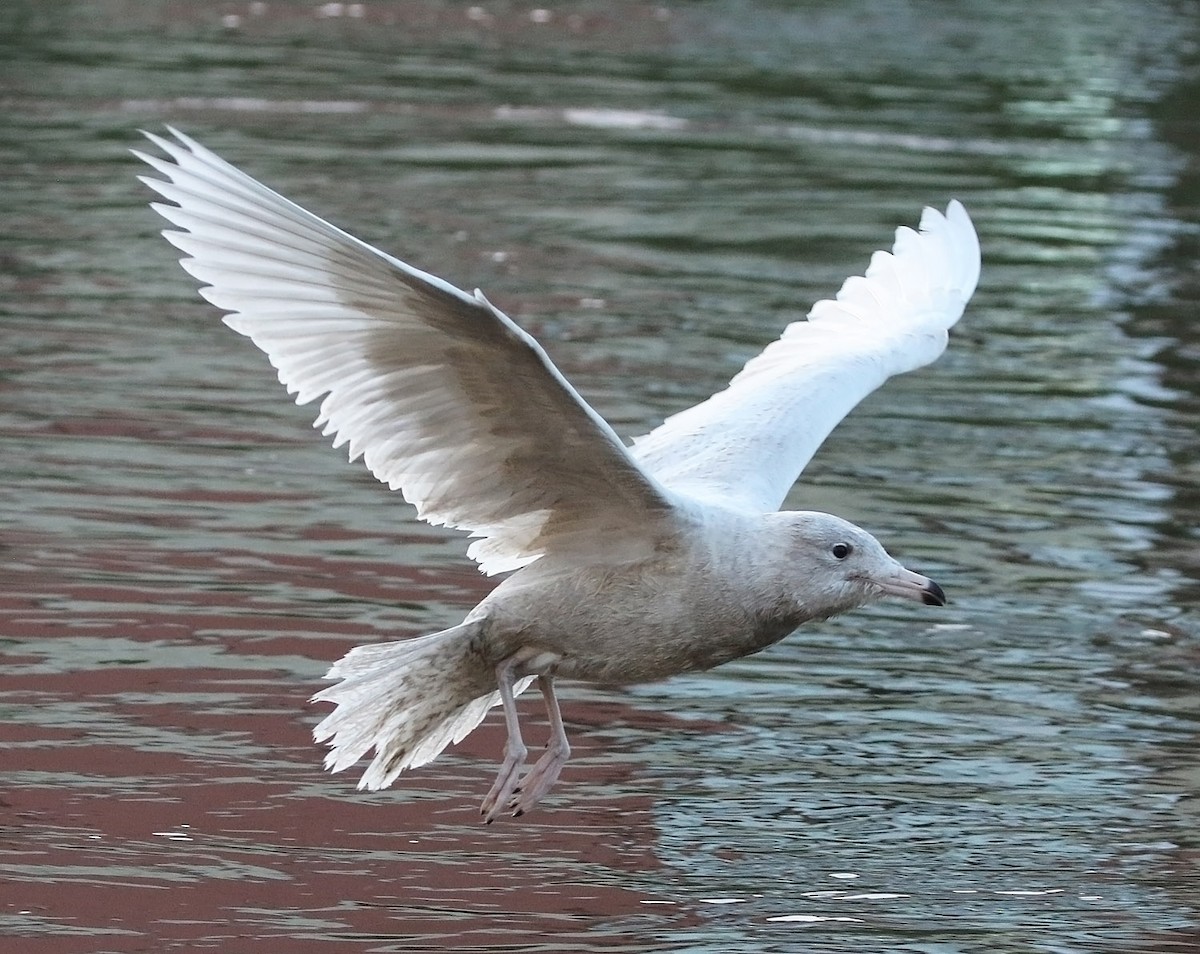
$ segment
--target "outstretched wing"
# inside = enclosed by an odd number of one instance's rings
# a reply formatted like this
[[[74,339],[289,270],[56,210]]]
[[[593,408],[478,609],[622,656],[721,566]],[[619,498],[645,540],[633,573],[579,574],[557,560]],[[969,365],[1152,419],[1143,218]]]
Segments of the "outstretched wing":
[[[811,457],[840,420],[890,376],[932,363],[946,348],[949,328],[959,319],[976,286],[980,271],[980,248],[972,222],[960,202],[951,201],[945,215],[926,207],[918,232],[906,227],[898,229],[892,253],[875,252],[865,276],[848,278],[835,299],[818,301],[805,319],[788,325],[780,338],[747,363],[727,388],[709,399],[666,420],[661,426],[633,443],[633,456],[669,490],[758,512],[775,511]]]
[[[476,292],[474,296],[372,248],[258,183],[185,135],[171,129],[177,143],[147,133],[171,160],[134,152],[167,179],[141,178],[173,205],[155,203],[152,207],[181,230],[163,234],[186,254],[182,266],[206,285],[200,294],[227,313],[224,322],[262,348],[299,405],[323,397],[316,424],[393,489],[399,489],[427,522],[461,528],[480,538],[468,551],[490,575],[527,564],[552,547],[566,547],[602,529],[627,528],[629,536],[672,509],[669,494],[642,470],[606,422],[578,396],[535,340]]]

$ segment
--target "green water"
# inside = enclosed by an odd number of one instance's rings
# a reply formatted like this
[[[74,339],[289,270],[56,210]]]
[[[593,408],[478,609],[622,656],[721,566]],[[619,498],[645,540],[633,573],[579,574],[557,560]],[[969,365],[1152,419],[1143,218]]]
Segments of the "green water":
[[[0,935],[27,951],[248,950],[648,952],[1126,952],[1200,949],[1197,810],[1200,667],[1200,340],[1195,323],[1200,293],[1200,37],[1193,7],[1180,3],[667,3],[368,3],[320,17],[320,4],[9,3],[0,8],[0,729]],[[307,700],[330,661],[355,644],[448,626],[488,590],[454,535],[415,523],[409,508],[310,430],[257,352],[222,326],[175,261],[128,149],[169,121],[305,206],[416,265],[486,293],[540,339],[569,379],[623,435],[633,437],[721,386],[748,358],[930,205],[958,197],[972,210],[984,246],[984,279],[943,360],[871,397],[827,442],[790,503],[839,513],[875,531],[894,553],[946,587],[948,608],[887,604],[803,629],[767,653],[710,673],[624,692],[568,688],[563,707],[576,754],[546,806],[519,823],[476,823],[504,737],[496,719],[439,761],[373,796],[321,771]]]

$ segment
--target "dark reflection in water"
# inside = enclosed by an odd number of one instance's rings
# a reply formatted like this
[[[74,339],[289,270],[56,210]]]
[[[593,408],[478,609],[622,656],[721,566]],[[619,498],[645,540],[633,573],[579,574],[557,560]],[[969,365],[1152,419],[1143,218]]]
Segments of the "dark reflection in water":
[[[3,189],[0,193],[0,547],[0,933],[31,952],[238,949],[649,951],[1180,951],[1197,949],[1198,514],[1196,314],[1200,249],[1197,24],[1188,4],[607,3],[128,4],[12,2],[0,11]],[[983,284],[945,359],[870,400],[828,443],[792,502],[846,514],[947,585],[953,603],[939,612],[889,605],[801,631],[764,655],[708,674],[622,693],[573,690],[566,711],[577,753],[548,807],[519,823],[480,828],[474,813],[502,744],[496,721],[393,790],[368,796],[320,772],[307,702],[328,662],[356,643],[422,632],[452,622],[487,590],[454,536],[413,523],[407,507],[322,444],[250,347],[220,326],[162,242],[127,148],[163,121],[178,124],[267,182],[368,239],[463,285],[479,285],[534,333],[601,412],[630,437],[713,390],[813,300],[829,294],[922,205],[960,197],[977,217],[986,255]]]

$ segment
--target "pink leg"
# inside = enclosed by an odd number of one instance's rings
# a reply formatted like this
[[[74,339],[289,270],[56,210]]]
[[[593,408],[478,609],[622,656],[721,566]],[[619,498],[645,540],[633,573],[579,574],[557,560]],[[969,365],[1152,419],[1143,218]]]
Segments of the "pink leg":
[[[546,673],[538,677],[538,684],[543,696],[549,717],[551,734],[546,750],[526,776],[513,797],[510,806],[514,816],[520,816],[535,805],[553,786],[570,754],[570,748],[553,685],[552,677]]]
[[[496,668],[498,687],[508,734],[504,752],[504,758],[497,777],[480,808],[485,823],[491,824],[508,804],[517,786],[520,770],[527,757],[527,749],[522,738],[514,697],[515,669],[522,660],[519,653],[501,662]]]

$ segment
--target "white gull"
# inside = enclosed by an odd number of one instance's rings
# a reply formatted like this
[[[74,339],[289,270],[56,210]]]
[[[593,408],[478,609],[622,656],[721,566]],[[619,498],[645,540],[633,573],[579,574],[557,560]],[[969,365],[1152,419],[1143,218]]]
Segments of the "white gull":
[[[866,531],[833,515],[777,510],[797,477],[838,421],[889,377],[932,363],[941,353],[979,278],[981,250],[963,205],[952,200],[944,214],[926,207],[917,230],[898,228],[892,252],[875,252],[864,277],[850,277],[833,300],[822,300],[742,369],[728,387],[627,446],[557,370],[539,344],[476,290],[473,295],[375,249],[275,193],[173,128],[174,140],[146,134],[170,159],[134,152],[166,178],[141,178],[170,203],[152,206],[178,228],[162,234],[185,254],[181,262],[228,324],[264,351],[299,405],[322,399],[316,425],[416,507],[419,518],[470,532],[469,554],[486,574],[510,574],[455,627],[423,637],[356,647],[329,670],[336,683],[313,697],[337,706],[314,730],[318,741],[332,740],[325,766],[340,772],[375,749],[359,787],[380,789],[473,731],[493,705],[502,704],[508,736],[500,773],[480,808],[485,819],[528,810],[552,787],[570,751],[553,685],[556,677],[611,684],[642,682],[709,668],[768,647],[807,620],[825,618],[888,594],[942,606],[946,598],[936,583],[903,567]],[[536,679],[552,724],[548,749],[522,777],[526,754],[514,699]]]

